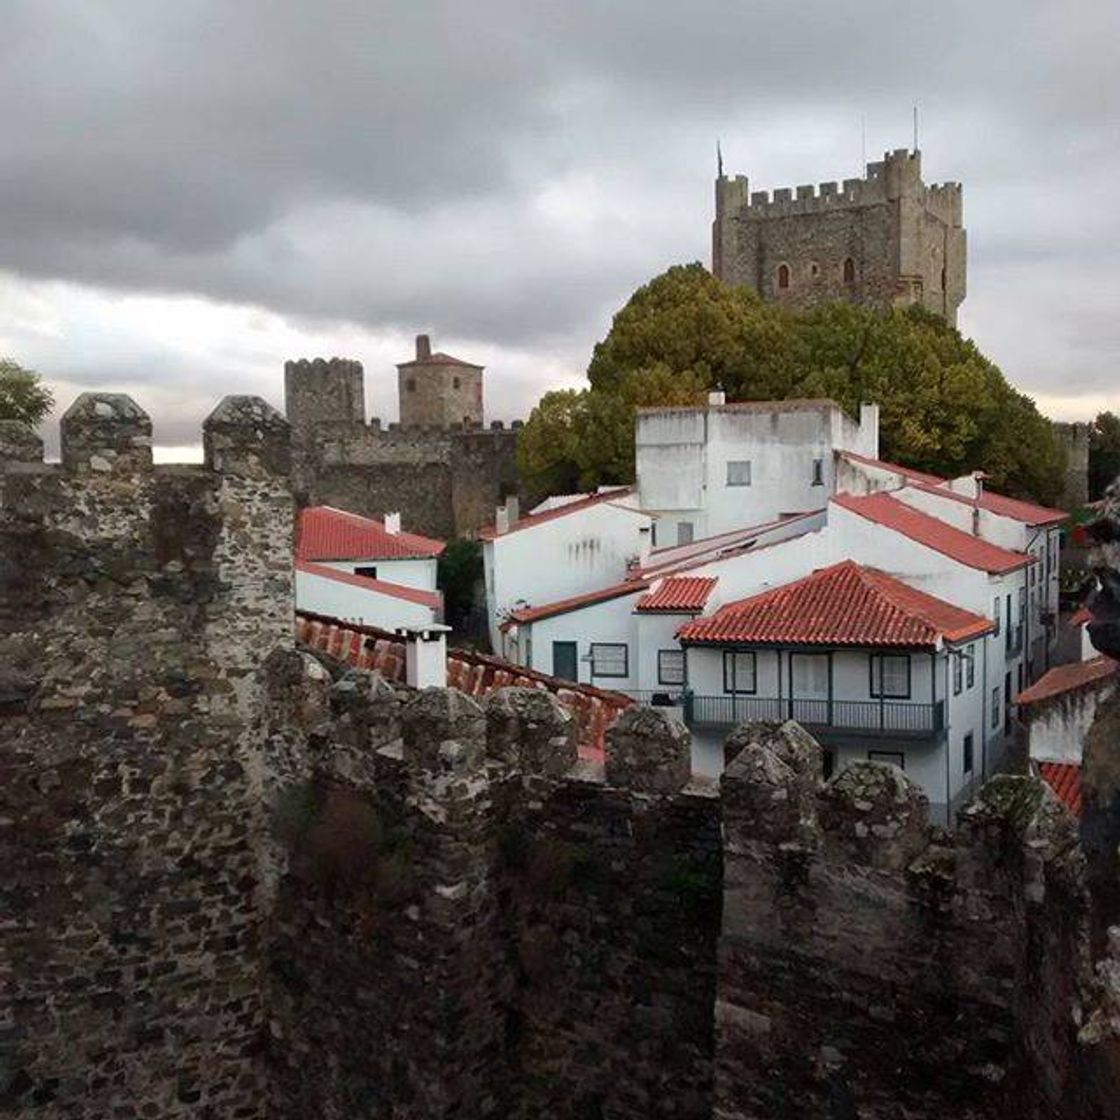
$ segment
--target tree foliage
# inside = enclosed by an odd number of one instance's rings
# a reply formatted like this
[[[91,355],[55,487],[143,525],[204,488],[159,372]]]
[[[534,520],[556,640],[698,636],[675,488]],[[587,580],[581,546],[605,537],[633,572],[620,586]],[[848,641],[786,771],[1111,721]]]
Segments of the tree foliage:
[[[765,302],[749,288],[727,286],[698,264],[674,266],[639,289],[615,316],[609,334],[595,346],[588,370],[590,390],[546,394],[522,434],[522,468],[532,488],[542,495],[633,479],[632,417],[635,406],[696,403],[707,388],[723,387],[730,401],[830,397],[854,415],[861,402],[874,401],[881,406],[881,455],[908,466],[951,477],[977,468],[987,472],[994,489],[1053,502],[1062,488],[1064,454],[1049,424],[1030,399],[1009,385],[999,369],[945,321],[919,308],[880,310],[837,302],[798,314]]]
[[[53,393],[41,383],[40,375],[31,370],[26,370],[15,362],[7,359],[0,359],[0,420],[15,420],[33,427],[43,421],[54,405]]]
[[[1120,417],[1109,410],[1098,414],[1093,423],[1089,438],[1089,498],[1095,500],[1102,496],[1106,487],[1120,475]]]

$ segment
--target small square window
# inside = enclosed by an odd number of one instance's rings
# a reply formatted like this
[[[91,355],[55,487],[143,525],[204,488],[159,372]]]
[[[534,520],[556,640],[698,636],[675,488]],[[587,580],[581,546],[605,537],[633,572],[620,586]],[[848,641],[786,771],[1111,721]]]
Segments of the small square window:
[[[593,677],[616,678],[624,678],[628,676],[628,645],[620,643],[592,643],[590,649],[592,666],[591,671]]]
[[[812,486],[821,486],[824,484],[823,473],[823,459],[814,459],[812,466]]]
[[[729,693],[753,693],[757,692],[756,671],[756,656],[754,652],[726,650],[724,654],[724,692]]]
[[[727,461],[727,468],[726,485],[730,487],[735,486],[751,486],[751,463],[748,459],[743,461]]]
[[[680,685],[684,683],[685,671],[684,652],[680,650],[667,649],[658,651],[658,683],[668,685]]]

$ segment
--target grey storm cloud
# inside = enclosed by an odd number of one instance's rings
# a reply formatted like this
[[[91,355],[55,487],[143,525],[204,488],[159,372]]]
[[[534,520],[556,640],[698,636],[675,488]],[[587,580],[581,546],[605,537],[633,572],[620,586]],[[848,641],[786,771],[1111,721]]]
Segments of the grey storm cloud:
[[[963,180],[971,250],[965,326],[1032,390],[1068,388],[1069,377],[1115,363],[1118,338],[1106,312],[1120,292],[1110,269],[1087,304],[1070,291],[1104,264],[1120,229],[1111,197],[1120,167],[1116,144],[1120,81],[1112,58],[1120,21],[1115,3],[943,2],[937,5],[801,0],[798,4],[705,0],[670,5],[638,0],[586,3],[299,0],[7,0],[0,9],[0,140],[0,268],[34,280],[57,279],[127,292],[188,294],[261,306],[294,317],[353,321],[373,330],[409,331],[419,324],[501,345],[570,351],[604,332],[609,312],[639,283],[674,261],[707,258],[715,138],[722,138],[729,170],[748,173],[760,188],[856,174],[863,118],[869,159],[910,140],[910,106],[920,102],[927,178]],[[1086,330],[1101,329],[1065,361],[1074,310]],[[1016,313],[1036,324],[1028,347],[1015,332]],[[1038,316],[1064,314],[1072,313],[1040,339]]]

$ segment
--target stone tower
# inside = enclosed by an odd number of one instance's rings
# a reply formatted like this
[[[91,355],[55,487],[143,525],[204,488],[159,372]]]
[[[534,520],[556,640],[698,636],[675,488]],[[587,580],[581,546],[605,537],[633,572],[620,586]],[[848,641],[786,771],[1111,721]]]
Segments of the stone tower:
[[[1053,422],[1054,431],[1066,454],[1066,467],[1065,482],[1060,504],[1062,509],[1073,510],[1086,504],[1089,499],[1089,461],[1091,424],[1083,422],[1064,423]]]
[[[399,405],[401,427],[430,426],[445,428],[454,426],[479,427],[483,421],[482,367],[440,352],[432,353],[429,336],[421,334],[416,337],[416,354],[413,360],[398,364]]]
[[[955,324],[957,310],[966,293],[966,239],[962,221],[962,191],[958,182],[927,186],[921,179],[921,152],[902,149],[884,155],[883,161],[867,164],[866,178],[832,182],[750,193],[746,176],[720,176],[716,181],[712,271],[727,283],[750,285],[764,297],[800,309],[836,299],[881,306],[918,304]]]

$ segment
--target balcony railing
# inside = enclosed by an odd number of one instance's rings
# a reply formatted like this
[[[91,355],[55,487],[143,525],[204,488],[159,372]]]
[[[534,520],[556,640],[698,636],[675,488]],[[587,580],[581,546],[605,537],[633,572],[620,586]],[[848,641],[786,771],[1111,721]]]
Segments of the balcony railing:
[[[827,729],[839,734],[875,734],[920,737],[936,735],[944,729],[944,702],[918,703],[887,700],[856,701],[764,698],[749,696],[711,696],[687,695],[684,702],[686,722],[700,726],[732,726],[743,722],[763,720],[782,721],[791,718],[811,729]]]

